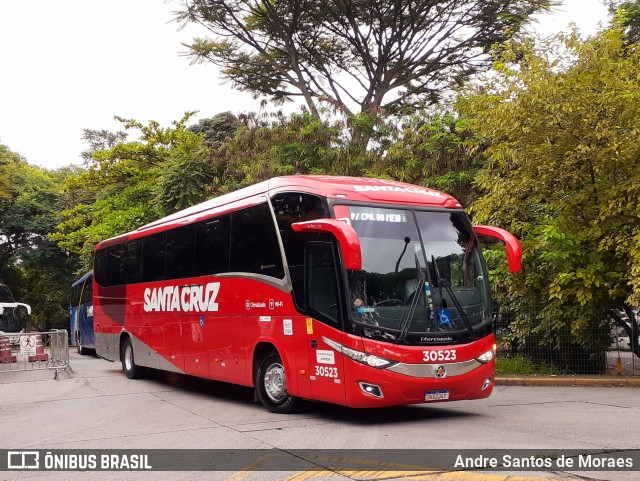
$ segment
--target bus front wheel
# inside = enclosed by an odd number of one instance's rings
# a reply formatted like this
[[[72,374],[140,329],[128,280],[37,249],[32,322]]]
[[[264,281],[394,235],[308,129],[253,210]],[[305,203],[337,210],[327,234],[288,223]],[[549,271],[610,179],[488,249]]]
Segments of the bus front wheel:
[[[297,404],[298,398],[289,394],[286,385],[286,376],[283,363],[279,355],[274,352],[270,352],[261,361],[256,374],[255,385],[258,397],[267,410],[274,413],[285,414],[292,413],[295,409]]]
[[[130,338],[127,337],[124,341],[122,348],[122,367],[123,371],[128,379],[136,379],[142,377],[144,368],[135,364],[134,354]]]

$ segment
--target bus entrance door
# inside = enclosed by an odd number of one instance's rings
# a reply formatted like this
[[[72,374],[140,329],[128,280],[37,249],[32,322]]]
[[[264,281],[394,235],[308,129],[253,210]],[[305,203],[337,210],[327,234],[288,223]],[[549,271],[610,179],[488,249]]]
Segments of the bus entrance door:
[[[323,339],[329,339],[341,345],[341,333],[325,324],[311,318],[307,318],[307,334],[309,349],[310,382],[313,399],[323,401],[341,404],[345,404],[345,399],[343,355],[330,347]]]

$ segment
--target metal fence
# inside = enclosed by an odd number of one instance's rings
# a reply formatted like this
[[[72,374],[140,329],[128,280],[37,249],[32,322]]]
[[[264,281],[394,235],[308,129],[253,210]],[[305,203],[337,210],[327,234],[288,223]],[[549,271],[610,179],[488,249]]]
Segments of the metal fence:
[[[14,334],[0,334],[0,373],[39,370],[55,370],[54,378],[57,379],[60,371],[73,372],[70,366],[68,335],[66,330],[54,330],[45,332],[33,332]]]
[[[546,310],[544,306],[511,309],[507,307],[501,307],[496,315],[495,331],[500,357],[511,360],[517,370],[519,360],[525,368],[530,367],[533,373],[620,375],[640,376],[640,361],[638,345],[640,332],[637,323],[627,321],[632,331],[631,336],[614,320],[606,309],[597,312],[581,313],[577,306],[573,314],[568,313],[562,314]]]

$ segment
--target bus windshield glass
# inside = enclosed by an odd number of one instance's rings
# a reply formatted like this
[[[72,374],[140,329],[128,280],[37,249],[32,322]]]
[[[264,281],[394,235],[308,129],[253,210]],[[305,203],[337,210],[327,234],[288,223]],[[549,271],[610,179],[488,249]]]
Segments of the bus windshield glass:
[[[474,338],[476,329],[491,322],[491,309],[486,270],[468,217],[463,211],[422,211],[402,209],[349,206],[349,217],[352,226],[360,238],[363,264],[362,271],[348,271],[349,300],[352,320],[357,332],[366,337],[402,344],[426,344]]]

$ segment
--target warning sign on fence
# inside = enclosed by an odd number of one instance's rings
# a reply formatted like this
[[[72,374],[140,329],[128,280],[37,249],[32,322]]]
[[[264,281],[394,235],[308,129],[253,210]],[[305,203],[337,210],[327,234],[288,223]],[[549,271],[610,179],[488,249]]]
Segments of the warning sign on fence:
[[[20,338],[20,356],[32,356],[36,354],[37,339],[35,335],[22,335]]]

